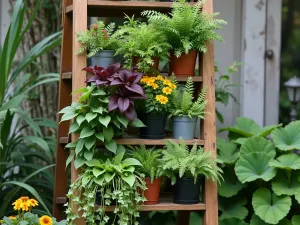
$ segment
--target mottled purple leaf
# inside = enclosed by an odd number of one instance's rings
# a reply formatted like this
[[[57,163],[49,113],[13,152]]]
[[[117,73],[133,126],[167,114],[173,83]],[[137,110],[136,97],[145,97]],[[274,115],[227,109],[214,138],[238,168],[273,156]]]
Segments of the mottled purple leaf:
[[[127,98],[121,97],[118,99],[118,107],[121,113],[123,113],[128,109],[130,102],[131,101]]]

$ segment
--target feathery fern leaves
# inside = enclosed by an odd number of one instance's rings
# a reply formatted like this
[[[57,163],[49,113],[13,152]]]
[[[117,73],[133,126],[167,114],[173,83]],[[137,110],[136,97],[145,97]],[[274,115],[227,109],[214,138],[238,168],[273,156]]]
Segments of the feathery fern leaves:
[[[171,45],[177,58],[184,53],[186,54],[190,51],[196,49],[201,52],[207,52],[206,43],[207,41],[214,40],[223,41],[222,37],[214,31],[221,29],[223,25],[227,23],[223,20],[217,19],[218,13],[210,14],[202,13],[201,9],[203,5],[203,1],[198,1],[194,6],[190,6],[186,1],[180,0],[173,3],[172,8],[172,12],[168,14],[168,15],[151,10],[142,11],[142,15],[147,17],[151,25],[152,24],[166,36],[168,41]]]
[[[211,152],[205,152],[202,147],[198,147],[196,143],[195,143],[190,151],[188,147],[181,138],[180,143],[178,143],[171,141],[167,141],[164,152],[162,150],[162,167],[165,176],[169,176],[173,185],[176,181],[176,177],[185,177],[194,178],[195,183],[200,174],[204,176],[208,179],[219,182],[222,177],[222,170],[218,166]]]

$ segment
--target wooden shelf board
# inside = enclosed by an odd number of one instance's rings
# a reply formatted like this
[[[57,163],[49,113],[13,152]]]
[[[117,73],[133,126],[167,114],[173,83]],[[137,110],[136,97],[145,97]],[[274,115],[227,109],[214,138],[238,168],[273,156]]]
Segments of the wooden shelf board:
[[[171,210],[190,211],[201,211],[206,209],[206,208],[205,204],[201,203],[189,205],[176,204],[172,202],[171,198],[161,198],[159,203],[155,205],[141,205],[139,211],[163,211],[168,210],[173,211]],[[56,200],[56,204],[65,204],[67,200],[67,198],[65,197],[58,197]],[[116,208],[113,206],[108,206],[107,208],[106,206],[106,211],[111,212]]]
[[[141,12],[145,10],[154,10],[162,12],[167,13],[171,11],[172,2],[165,2],[131,1],[118,1],[98,0],[88,0],[88,17],[124,17],[126,13],[129,16],[135,15],[137,17],[141,17]],[[73,4],[66,7],[65,13],[73,13]],[[194,2],[189,4],[195,4]]]
[[[124,138],[116,139],[116,143],[118,144],[125,145],[138,145],[142,144],[147,145],[165,145],[165,142],[168,140],[172,140],[178,142],[179,142],[179,140],[171,138],[166,137],[165,139],[143,139],[139,138],[136,136],[125,136]],[[192,140],[187,140],[184,142],[188,145],[192,145],[196,142],[199,145],[204,145],[204,141],[200,139],[196,138]],[[69,138],[67,137],[62,137],[58,140],[60,140],[60,144],[68,144],[69,142]],[[103,145],[103,143],[99,141],[99,145]]]
[[[62,73],[62,79],[64,80],[68,80],[72,79],[72,72],[64,72],[66,73]],[[188,77],[189,76],[176,76],[177,81],[182,82],[186,82]],[[194,82],[201,82],[203,81],[203,77],[201,76],[192,76]],[[88,78],[91,75],[87,75]]]

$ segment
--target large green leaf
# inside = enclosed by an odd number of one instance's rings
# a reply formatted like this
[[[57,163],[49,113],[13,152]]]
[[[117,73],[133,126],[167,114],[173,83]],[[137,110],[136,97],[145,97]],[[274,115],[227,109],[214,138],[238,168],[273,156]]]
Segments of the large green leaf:
[[[95,132],[92,128],[88,127],[84,127],[80,133],[80,137],[81,139],[86,138],[92,136]]]
[[[300,169],[300,156],[296,154],[290,153],[292,154],[288,154],[282,155],[276,159],[274,159],[268,164],[271,166],[277,168],[288,170],[296,170]]]
[[[300,187],[300,183],[298,179],[299,175],[300,176],[299,172],[295,171],[291,172],[292,171],[280,171],[272,181],[272,189],[276,195],[280,196],[281,195],[288,195],[290,196],[295,195],[295,194]]]
[[[300,205],[300,189],[298,189],[295,193],[295,198]]]
[[[257,152],[263,152],[267,154],[273,158],[276,156],[276,152],[275,147],[271,142],[264,138],[260,137],[250,137],[252,138],[248,138],[242,145],[240,151],[241,156],[247,154]]]
[[[223,169],[224,179],[220,181],[220,182],[218,185],[218,193],[220,196],[228,198],[238,194],[238,192],[246,186],[246,184],[243,184],[238,180],[234,170],[230,167],[226,167],[224,168]]]
[[[250,225],[242,220],[234,218],[229,218],[231,219],[226,219],[219,221],[219,225]]]
[[[248,211],[246,207],[245,206],[247,203],[247,201],[245,197],[242,197],[236,196],[232,198],[219,198],[219,209],[222,213],[220,217],[219,215],[219,220],[222,220],[231,218],[235,218],[243,220],[248,214]]]
[[[103,129],[104,138],[106,142],[110,142],[112,139],[114,135],[114,132],[112,127],[108,127]]]
[[[276,169],[272,167],[269,166],[269,162],[272,158],[272,157],[262,152],[257,152],[253,153],[252,153],[244,155],[238,160],[235,166],[235,171],[238,178],[242,183],[254,181],[258,179],[261,179],[265,181],[268,181],[275,177],[276,173]]]
[[[250,225],[270,225],[270,224],[265,222],[258,217],[259,216],[253,215],[250,222]],[[279,225],[292,225],[292,224],[289,220],[285,218],[286,219],[281,220],[278,224]]]
[[[288,196],[275,196],[277,195],[271,193],[271,191],[265,188],[261,188],[256,191],[253,196],[252,205],[256,215],[260,217],[264,222],[271,224],[278,224],[280,220],[281,220],[286,217],[289,211],[290,211],[291,203],[291,198]]]
[[[239,152],[237,148],[237,145],[232,143],[221,143],[217,145],[218,147],[217,157],[222,163],[231,164],[235,163],[239,156]]]
[[[292,225],[299,225],[300,223],[300,215],[294,215],[292,218]]]
[[[277,148],[283,151],[288,151],[296,149],[300,149],[300,121],[294,121],[296,122],[292,122],[285,127],[283,128],[279,128],[273,131],[272,134],[272,138],[274,143]]]

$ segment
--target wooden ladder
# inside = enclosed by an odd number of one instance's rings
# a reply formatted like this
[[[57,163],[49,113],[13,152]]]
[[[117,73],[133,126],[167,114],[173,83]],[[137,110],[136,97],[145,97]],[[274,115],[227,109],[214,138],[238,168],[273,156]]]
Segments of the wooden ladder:
[[[78,94],[71,96],[71,92],[85,85],[86,73],[80,70],[86,66],[86,54],[76,55],[76,51],[81,47],[77,40],[76,33],[87,29],[87,25],[88,17],[123,17],[125,13],[130,16],[134,14],[139,16],[142,11],[148,9],[157,10],[163,12],[170,12],[172,2],[125,1],[91,0],[63,0],[62,16],[63,25],[62,48],[59,93],[59,110],[69,105],[78,99]],[[209,113],[204,121],[201,122],[201,138],[186,142],[190,145],[196,141],[199,145],[204,145],[205,151],[212,151],[216,156],[216,137],[215,114],[214,53],[214,48],[212,43],[208,43],[208,52],[199,56],[199,67],[200,75],[193,78],[197,85],[199,92],[201,87],[208,86],[207,98],[208,102],[206,109]],[[217,187],[216,183],[206,180],[204,190],[204,203],[189,205],[181,205],[172,203],[170,199],[161,199],[160,203],[156,205],[149,205],[141,206],[141,211],[153,211],[174,210],[178,211],[176,225],[189,225],[189,215],[191,211],[203,211],[204,215],[203,220],[203,225],[218,225],[218,219]],[[59,123],[57,139],[56,165],[54,195],[53,212],[53,216],[59,220],[64,219],[64,204],[67,200],[66,195],[68,187],[68,172],[65,167],[68,151],[64,150],[64,145],[70,142],[68,131],[70,124],[67,122]],[[140,139],[135,137],[116,140],[118,144],[129,145],[136,145],[142,143],[146,145],[164,145],[165,140],[152,140]],[[213,13],[213,0],[207,0],[202,10],[208,13]],[[72,164],[71,169],[71,182],[77,179],[78,173]],[[78,225],[85,225],[85,221],[81,219],[75,222]],[[186,77],[177,77],[178,81],[186,81]],[[72,141],[77,137],[72,136]],[[107,210],[114,210],[112,208]]]

